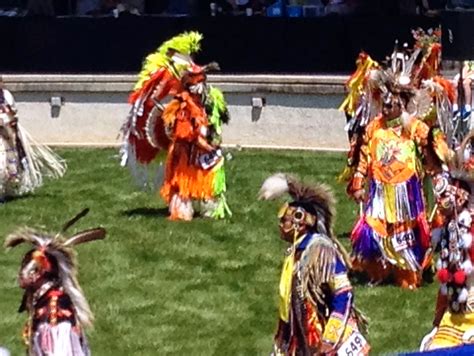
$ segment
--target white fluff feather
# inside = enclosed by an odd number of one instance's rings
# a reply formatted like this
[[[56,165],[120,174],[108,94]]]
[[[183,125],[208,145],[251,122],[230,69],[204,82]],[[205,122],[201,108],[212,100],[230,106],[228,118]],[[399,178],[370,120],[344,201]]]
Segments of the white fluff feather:
[[[282,173],[277,173],[267,178],[263,183],[258,195],[258,200],[271,200],[277,198],[281,196],[289,191],[288,182],[286,175]]]

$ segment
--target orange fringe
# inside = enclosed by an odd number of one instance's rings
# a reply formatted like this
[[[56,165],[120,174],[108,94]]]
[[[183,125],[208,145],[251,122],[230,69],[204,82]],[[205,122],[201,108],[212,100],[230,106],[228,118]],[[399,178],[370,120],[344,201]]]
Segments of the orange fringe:
[[[166,165],[165,181],[160,191],[161,195],[166,202],[169,203],[173,195],[177,194],[184,199],[197,199],[201,200],[213,198],[213,183],[215,174],[213,170],[205,170],[194,164],[193,163],[189,153],[192,148],[192,144],[182,143],[173,144]]]
[[[371,282],[380,283],[386,280],[390,274],[392,270],[392,266],[389,264],[384,265],[381,261],[375,260],[362,260],[358,258],[354,258],[352,262],[354,270],[361,273],[366,273]]]
[[[451,103],[454,103],[456,99],[457,94],[455,85],[450,81],[444,78],[439,76],[434,76],[433,81],[437,83],[441,86],[442,86],[446,93]]]
[[[396,284],[405,289],[409,289],[413,290],[418,288],[421,284],[421,277],[420,273],[408,270],[403,270],[398,268],[394,268],[394,273]]]
[[[215,174],[213,170],[205,170],[196,164],[196,157],[206,152],[198,148],[196,141],[201,134],[200,129],[208,126],[207,118],[203,107],[199,105],[194,100],[193,96],[187,92],[183,92],[170,104],[163,114],[164,124],[173,123],[173,143],[169,148],[165,174],[165,179],[162,187],[159,193],[168,204],[174,194],[178,194],[183,199],[197,199],[201,200],[213,198]]]

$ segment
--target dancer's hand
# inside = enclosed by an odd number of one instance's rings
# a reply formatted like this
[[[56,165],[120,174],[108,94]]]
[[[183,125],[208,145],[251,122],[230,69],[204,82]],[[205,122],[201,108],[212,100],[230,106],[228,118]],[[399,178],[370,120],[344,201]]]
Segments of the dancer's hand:
[[[326,342],[323,342],[321,346],[321,354],[328,356],[335,356],[336,354],[336,350],[334,349],[334,345]]]
[[[353,195],[354,200],[358,203],[364,202],[366,194],[364,189],[359,189],[354,192]]]

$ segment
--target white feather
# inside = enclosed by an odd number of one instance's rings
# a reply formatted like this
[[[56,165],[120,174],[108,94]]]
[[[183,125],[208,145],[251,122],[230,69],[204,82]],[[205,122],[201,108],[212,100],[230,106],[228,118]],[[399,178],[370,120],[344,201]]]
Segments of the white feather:
[[[473,269],[472,263],[470,259],[469,260],[469,256],[462,264],[461,266],[464,271],[468,277],[471,273],[472,273]]]
[[[263,183],[258,195],[258,200],[271,200],[279,197],[288,192],[289,188],[288,185],[288,181],[286,175],[282,173],[277,173],[267,178]]]
[[[469,249],[471,247],[472,243],[472,237],[471,233],[467,232],[461,235],[461,236],[463,243],[463,248],[465,249]]]
[[[458,218],[458,222],[463,226],[467,228],[470,228],[472,221],[471,215],[467,209],[465,209],[459,214]]]
[[[466,288],[463,288],[459,294],[458,297],[458,302],[461,303],[465,303],[467,300],[468,296],[468,292]]]
[[[403,111],[400,118],[403,126],[406,130],[408,130],[410,129],[410,125],[413,119],[413,115],[412,117],[408,112],[404,111]],[[415,114],[414,112],[413,114]]]

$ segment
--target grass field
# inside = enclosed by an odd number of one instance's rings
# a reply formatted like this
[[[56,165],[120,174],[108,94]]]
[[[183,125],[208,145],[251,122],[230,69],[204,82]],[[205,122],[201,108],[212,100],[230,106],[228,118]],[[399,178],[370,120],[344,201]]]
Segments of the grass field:
[[[80,281],[96,317],[95,328],[88,333],[93,355],[269,355],[277,316],[277,288],[285,244],[278,237],[276,214],[279,204],[275,202],[260,202],[255,199],[260,185],[266,176],[277,171],[296,173],[305,178],[326,182],[334,188],[338,199],[336,231],[345,244],[356,215],[356,206],[345,197],[343,188],[334,179],[345,163],[343,155],[306,152],[287,152],[250,150],[232,151],[234,158],[228,164],[229,193],[227,197],[235,216],[226,221],[195,220],[189,223],[171,222],[166,219],[166,210],[160,199],[145,193],[135,191],[127,171],[119,167],[115,150],[70,149],[58,151],[68,161],[69,169],[65,177],[55,183],[48,182],[33,195],[12,201],[0,207],[0,236],[4,236],[19,226],[45,227],[54,233],[68,219],[85,207],[90,207],[91,213],[73,228],[72,232],[100,225],[108,230],[108,239],[77,247],[80,266]],[[356,284],[356,302],[371,320],[369,338],[374,355],[389,354],[416,349],[423,335],[430,331],[435,301],[436,283],[412,292],[389,286],[370,288]],[[18,266],[26,246],[1,254],[0,293],[0,344],[8,347],[14,355],[23,355],[20,333],[27,316],[16,313],[22,293],[16,284]]]

